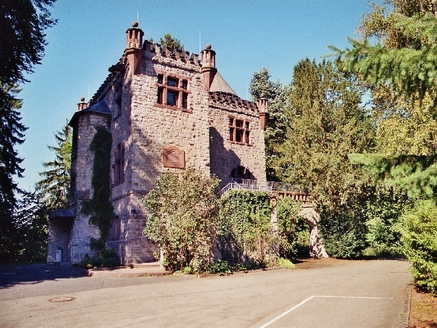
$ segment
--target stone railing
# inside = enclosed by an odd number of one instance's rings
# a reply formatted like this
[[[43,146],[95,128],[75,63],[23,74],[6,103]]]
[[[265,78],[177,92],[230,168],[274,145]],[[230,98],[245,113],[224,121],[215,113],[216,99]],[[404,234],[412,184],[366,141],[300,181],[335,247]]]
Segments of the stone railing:
[[[291,197],[295,201],[304,203],[309,202],[309,198],[310,194],[306,187],[279,182],[269,181],[261,183],[256,180],[250,179],[243,179],[235,178],[219,191],[219,196],[221,196],[228,191],[234,189],[240,189],[258,191],[263,191],[269,193],[267,194],[276,195],[281,198],[284,197]]]

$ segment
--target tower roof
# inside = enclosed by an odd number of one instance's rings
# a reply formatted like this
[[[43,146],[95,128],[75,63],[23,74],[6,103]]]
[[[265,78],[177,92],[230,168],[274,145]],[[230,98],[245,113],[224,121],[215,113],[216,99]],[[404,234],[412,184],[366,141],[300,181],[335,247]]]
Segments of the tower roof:
[[[238,95],[236,93],[229,85],[220,74],[218,71],[215,75],[210,88],[209,91],[212,92],[220,92],[232,94],[236,96]]]
[[[111,114],[111,111],[105,99],[92,105],[80,111],[75,112],[75,113],[69,123],[70,126],[73,126],[79,116],[80,115],[93,112],[93,113],[97,113],[109,115]]]

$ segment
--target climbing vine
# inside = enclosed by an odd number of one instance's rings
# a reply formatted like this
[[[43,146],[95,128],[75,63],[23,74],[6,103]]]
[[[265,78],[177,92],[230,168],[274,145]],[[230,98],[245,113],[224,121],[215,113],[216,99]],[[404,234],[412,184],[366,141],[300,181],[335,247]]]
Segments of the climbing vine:
[[[269,196],[264,192],[254,192],[243,190],[231,190],[221,198],[220,219],[220,224],[218,236],[219,246],[223,259],[233,264],[248,261],[254,261],[260,263],[264,262],[271,249],[272,244],[275,237],[271,232],[272,227],[270,223],[271,206]]]
[[[110,198],[110,159],[112,140],[111,133],[104,127],[99,127],[90,145],[90,150],[94,152],[92,186],[94,190],[93,198],[85,202],[82,211],[84,214],[91,215],[89,222],[90,225],[97,225],[99,228],[100,234],[99,239],[91,238],[90,243],[91,249],[100,250],[104,249],[111,225],[111,220],[115,217],[113,207],[109,200]]]
[[[286,197],[278,199],[276,211],[277,211],[278,230],[278,250],[280,257],[291,259],[297,259],[300,243],[299,237],[305,232],[306,226],[304,221],[298,213],[301,204],[294,201],[289,197]]]

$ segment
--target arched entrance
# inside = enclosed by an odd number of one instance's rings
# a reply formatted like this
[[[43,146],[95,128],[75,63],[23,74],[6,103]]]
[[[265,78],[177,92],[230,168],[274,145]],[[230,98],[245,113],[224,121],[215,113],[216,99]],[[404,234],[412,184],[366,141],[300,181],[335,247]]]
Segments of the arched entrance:
[[[239,183],[243,182],[245,180],[255,180],[255,178],[251,172],[245,167],[241,166],[238,166],[231,171],[231,180],[236,182]]]
[[[321,219],[320,216],[311,204],[302,204],[300,208],[298,213],[309,227],[310,232],[309,241],[309,256],[316,258],[325,258],[329,257],[324,247],[319,226],[318,225]],[[271,200],[273,207],[271,214],[271,223],[277,232],[278,217],[277,219],[277,196],[272,196]]]
[[[310,234],[309,247],[310,257],[321,258],[329,257],[324,247],[321,236],[320,230],[318,224],[320,221],[320,217],[319,213],[317,213],[312,205],[302,205],[301,209],[299,210],[299,214],[307,223],[310,227]]]

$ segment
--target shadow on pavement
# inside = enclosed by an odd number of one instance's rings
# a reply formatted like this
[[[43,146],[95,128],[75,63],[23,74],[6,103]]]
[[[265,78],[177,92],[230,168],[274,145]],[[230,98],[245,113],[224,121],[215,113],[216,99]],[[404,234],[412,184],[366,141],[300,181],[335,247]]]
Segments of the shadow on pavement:
[[[55,280],[59,279],[83,277],[87,275],[86,271],[82,269],[68,265],[59,265],[37,264],[30,264],[28,265],[10,265],[0,266],[0,289],[7,288],[19,284],[37,284],[47,280]]]

